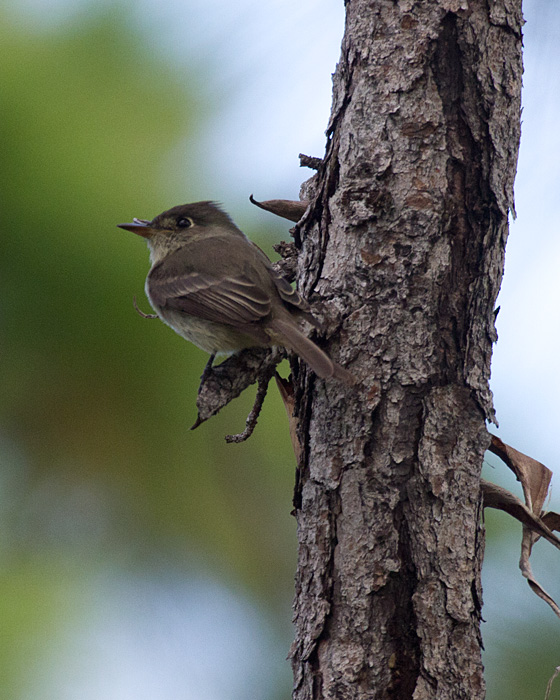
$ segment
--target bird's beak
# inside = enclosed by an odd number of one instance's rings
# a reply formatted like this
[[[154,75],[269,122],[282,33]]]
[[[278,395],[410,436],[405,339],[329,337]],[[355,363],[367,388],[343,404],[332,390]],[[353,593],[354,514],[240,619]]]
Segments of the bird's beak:
[[[132,223],[126,223],[117,225],[118,227],[136,234],[146,238],[150,238],[155,233],[155,229],[151,227],[151,221],[134,218]]]

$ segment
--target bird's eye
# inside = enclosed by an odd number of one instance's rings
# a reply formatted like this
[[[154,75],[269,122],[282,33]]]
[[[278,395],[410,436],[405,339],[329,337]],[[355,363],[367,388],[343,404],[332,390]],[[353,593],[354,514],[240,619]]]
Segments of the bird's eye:
[[[193,220],[187,217],[183,217],[177,220],[177,226],[181,228],[188,228],[194,225],[194,224]]]

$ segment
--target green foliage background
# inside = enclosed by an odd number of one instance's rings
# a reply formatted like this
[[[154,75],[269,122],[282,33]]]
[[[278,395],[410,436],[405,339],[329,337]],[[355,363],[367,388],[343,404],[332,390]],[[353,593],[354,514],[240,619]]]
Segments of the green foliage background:
[[[0,36],[2,243],[0,278],[3,398],[0,404],[1,532],[0,615],[3,641],[0,656],[0,695],[16,699],[50,639],[87,605],[79,588],[99,570],[112,567],[136,575],[158,563],[189,573],[194,569],[206,569],[261,601],[278,620],[287,646],[295,552],[294,522],[289,515],[294,466],[283,410],[276,392],[271,392],[257,433],[246,446],[226,446],[223,435],[242,430],[252,396],[243,397],[215,419],[193,432],[197,383],[207,357],[161,324],[140,319],[132,307],[134,293],[144,308],[143,282],[150,263],[144,242],[115,227],[133,216],[150,217],[176,203],[192,201],[187,178],[203,167],[188,156],[179,173],[169,166],[171,150],[196,140],[210,105],[197,76],[174,73],[133,31],[125,13],[114,9],[55,31],[41,33],[4,19]],[[217,196],[227,185],[217,182]]]

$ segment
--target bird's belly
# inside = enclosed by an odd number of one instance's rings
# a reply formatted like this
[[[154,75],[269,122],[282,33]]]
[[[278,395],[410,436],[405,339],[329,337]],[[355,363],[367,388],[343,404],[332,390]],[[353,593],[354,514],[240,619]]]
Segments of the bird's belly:
[[[156,308],[159,317],[177,333],[201,349],[211,354],[224,353],[231,353],[245,348],[270,345],[269,341],[265,342],[257,337],[237,330],[231,326],[202,319],[173,310]]]

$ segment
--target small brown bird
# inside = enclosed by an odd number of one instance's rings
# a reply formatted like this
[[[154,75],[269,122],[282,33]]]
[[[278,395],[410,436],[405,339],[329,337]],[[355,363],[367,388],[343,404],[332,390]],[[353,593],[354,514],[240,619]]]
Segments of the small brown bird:
[[[325,352],[303,334],[298,324],[298,319],[306,319],[317,325],[308,305],[283,276],[274,270],[268,257],[244,235],[227,214],[214,202],[204,201],[175,207],[158,215],[152,221],[136,219],[119,227],[147,238],[152,266],[146,280],[146,293],[157,316],[179,334],[211,355],[210,362],[217,353],[231,353],[245,348],[263,346],[282,346],[297,353],[322,378],[334,378],[352,385],[355,380],[352,374],[330,359]]]

